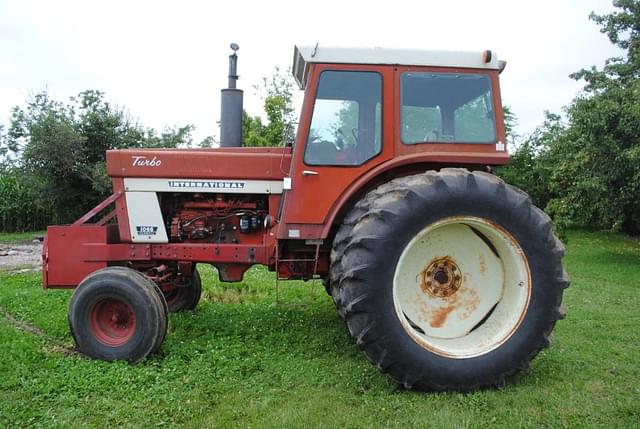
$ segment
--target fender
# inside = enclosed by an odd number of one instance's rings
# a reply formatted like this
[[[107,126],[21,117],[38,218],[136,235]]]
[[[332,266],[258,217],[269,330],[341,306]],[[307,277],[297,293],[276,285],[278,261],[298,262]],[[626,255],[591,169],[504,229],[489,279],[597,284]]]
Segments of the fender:
[[[414,154],[399,156],[377,166],[358,178],[336,201],[327,215],[319,238],[324,239],[330,236],[331,230],[333,225],[340,222],[350,208],[367,192],[380,184],[398,177],[419,173],[429,169],[437,169],[466,164],[473,170],[483,168],[487,165],[504,165],[508,163],[510,158],[507,153],[472,153],[466,154],[458,152],[431,152],[433,153]]]

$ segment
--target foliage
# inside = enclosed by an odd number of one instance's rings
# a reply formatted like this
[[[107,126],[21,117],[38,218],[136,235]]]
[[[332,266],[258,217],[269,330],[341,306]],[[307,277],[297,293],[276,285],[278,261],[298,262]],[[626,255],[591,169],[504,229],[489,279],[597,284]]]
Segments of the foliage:
[[[513,164],[500,170],[500,174],[506,179],[530,192],[535,202],[543,207],[561,223],[624,231],[633,234],[640,233],[640,1],[622,0],[613,3],[618,9],[610,14],[600,16],[591,13],[590,18],[601,26],[601,31],[609,36],[609,40],[625,52],[626,56],[609,59],[602,71],[593,67],[573,74],[572,78],[585,80],[585,88],[565,110],[567,123],[562,123],[559,116],[548,114],[546,122],[518,148],[513,158]]]
[[[341,150],[349,148],[354,149],[358,146],[359,138],[358,132],[359,118],[359,102],[352,100],[343,100],[339,102],[340,107],[335,116],[335,121],[332,126],[333,141],[338,142]],[[379,131],[380,119],[379,114],[376,117],[376,131]],[[332,100],[318,100],[316,103],[324,102],[325,104],[335,102]]]
[[[269,123],[267,133],[268,140],[272,142],[282,142],[286,145],[293,145],[296,119],[293,103],[293,97],[295,89],[295,84],[291,73],[284,73],[277,67],[274,74],[269,78],[263,78],[262,91],[264,94],[264,108]]]
[[[560,116],[545,111],[545,121],[529,136],[522,138],[511,158],[510,164],[499,169],[499,174],[506,182],[525,190],[529,193],[535,205],[540,207],[545,208],[553,195],[550,188],[551,175],[557,166],[549,162],[548,147],[555,143],[564,129]]]
[[[269,78],[263,78],[262,86],[256,86],[256,90],[262,97],[264,101],[264,109],[268,123],[264,124],[259,116],[252,117],[247,112],[243,112],[243,133],[245,146],[280,146],[293,144],[295,128],[295,114],[293,105],[294,83],[290,73],[284,73],[277,67],[275,73]]]
[[[19,170],[11,169],[0,170],[0,231],[28,231],[40,228],[48,222],[57,220],[55,209],[50,200],[39,198],[40,192],[43,186],[36,178],[20,174]]]
[[[506,105],[502,106],[503,112],[503,116],[507,143],[515,146],[516,143],[520,137],[515,131],[515,129],[518,125],[518,121],[516,116],[513,112],[510,106]]]
[[[197,311],[171,315],[169,331],[160,353],[137,365],[87,360],[73,351],[66,315],[70,291],[42,291],[39,273],[0,276],[0,427],[161,427],[286,428],[290,427],[401,428],[633,428],[640,420],[640,369],[637,280],[640,273],[640,243],[614,234],[572,232],[565,263],[573,284],[564,294],[569,316],[555,327],[553,346],[534,359],[531,372],[517,376],[514,386],[468,394],[404,392],[371,365],[350,338],[320,282],[280,282],[280,303],[275,303],[274,275],[263,268],[251,268],[242,283],[221,284],[213,268],[201,266],[204,294]],[[6,318],[6,313],[41,330],[39,335],[24,331]]]
[[[259,116],[252,117],[245,111],[243,111],[243,122],[242,120],[243,132],[244,146],[253,147],[273,146],[266,136],[266,128]]]
[[[6,141],[7,139],[6,133],[4,125],[0,124],[0,173],[7,167],[8,161],[6,158],[8,150]]]
[[[215,143],[216,143],[214,137],[212,136],[206,136],[206,137],[202,139],[200,143],[197,146],[200,148],[209,148],[214,147]]]
[[[43,228],[47,223],[71,221],[95,205],[110,192],[111,184],[106,174],[105,155],[107,150],[124,148],[175,147],[191,144],[192,125],[166,129],[160,133],[140,125],[124,110],[113,106],[105,100],[104,94],[98,91],[89,90],[71,98],[67,104],[54,100],[45,92],[33,95],[27,102],[26,107],[14,107],[7,135],[0,140],[0,156],[4,157],[3,189],[16,207],[25,207],[25,211],[17,211],[5,206],[0,208],[3,230]],[[35,217],[30,219],[32,212]]]
[[[597,92],[609,89],[614,81],[619,84],[633,84],[640,76],[640,2],[636,0],[616,0],[612,3],[618,9],[607,15],[598,15],[592,12],[589,18],[600,25],[600,31],[608,36],[609,40],[616,46],[625,52],[625,56],[616,57],[608,59],[603,70],[599,70],[593,66],[590,70],[583,69],[571,76],[575,79],[584,79],[587,84],[585,89],[589,92]]]
[[[588,97],[577,98],[567,110],[569,125],[550,148],[548,156],[550,162],[558,161],[552,180],[552,191],[558,195],[550,201],[549,208],[551,212],[580,224],[625,231],[636,235],[640,229],[640,80],[636,80],[623,85],[614,83],[604,91],[596,93]]]

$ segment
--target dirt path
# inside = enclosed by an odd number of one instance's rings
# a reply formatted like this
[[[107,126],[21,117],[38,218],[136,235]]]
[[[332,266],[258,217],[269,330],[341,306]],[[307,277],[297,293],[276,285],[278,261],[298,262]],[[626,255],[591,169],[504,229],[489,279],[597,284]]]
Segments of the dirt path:
[[[13,244],[0,244],[0,272],[16,272],[29,271],[40,268],[42,261],[41,257],[42,247],[42,243],[37,240],[31,243]]]

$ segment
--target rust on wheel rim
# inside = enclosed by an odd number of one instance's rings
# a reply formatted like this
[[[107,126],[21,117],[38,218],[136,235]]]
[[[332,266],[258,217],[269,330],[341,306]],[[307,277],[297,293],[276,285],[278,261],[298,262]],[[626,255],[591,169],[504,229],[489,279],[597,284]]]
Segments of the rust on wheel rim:
[[[447,297],[452,295],[460,288],[462,281],[461,271],[453,260],[449,257],[438,258],[430,262],[424,270],[420,273],[422,278],[421,285],[423,292],[428,293],[436,297]]]
[[[426,226],[407,243],[397,262],[393,279],[393,299],[398,319],[405,330],[417,344],[434,353],[445,357],[461,359],[482,355],[499,347],[513,335],[526,315],[531,293],[532,283],[526,256],[516,239],[505,229],[489,220],[471,216],[454,216],[445,218]]]
[[[104,298],[93,305],[90,311],[89,316],[90,327],[93,334],[98,341],[103,344],[108,346],[115,347],[120,346],[128,342],[134,335],[136,328],[136,317],[131,307],[125,302],[116,298]]]

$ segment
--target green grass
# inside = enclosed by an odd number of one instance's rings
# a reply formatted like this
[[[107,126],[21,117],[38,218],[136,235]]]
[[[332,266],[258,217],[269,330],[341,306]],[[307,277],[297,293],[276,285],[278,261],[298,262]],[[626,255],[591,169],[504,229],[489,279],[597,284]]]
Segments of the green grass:
[[[30,242],[35,238],[44,236],[46,233],[46,231],[34,231],[30,232],[26,232],[6,233],[0,233],[0,244],[15,244],[26,243]]]
[[[441,427],[454,428],[477,427],[591,427],[618,428],[639,427],[640,411],[640,244],[633,239],[597,233],[571,232],[566,263],[573,282],[564,297],[569,316],[556,327],[553,347],[539,354],[530,373],[518,376],[513,384],[504,389],[462,394],[425,394],[400,390],[365,359],[353,344],[320,283],[281,282],[282,304],[275,304],[274,276],[263,269],[251,269],[241,284],[220,285],[211,268],[201,267],[206,291],[197,312],[171,316],[169,333],[160,353],[137,365],[93,361],[73,353],[65,315],[69,291],[42,291],[39,274],[0,275],[0,307],[15,318],[41,328],[43,335],[25,332],[0,315],[0,427],[78,427],[151,427],[155,426],[214,427],[350,427]]]

